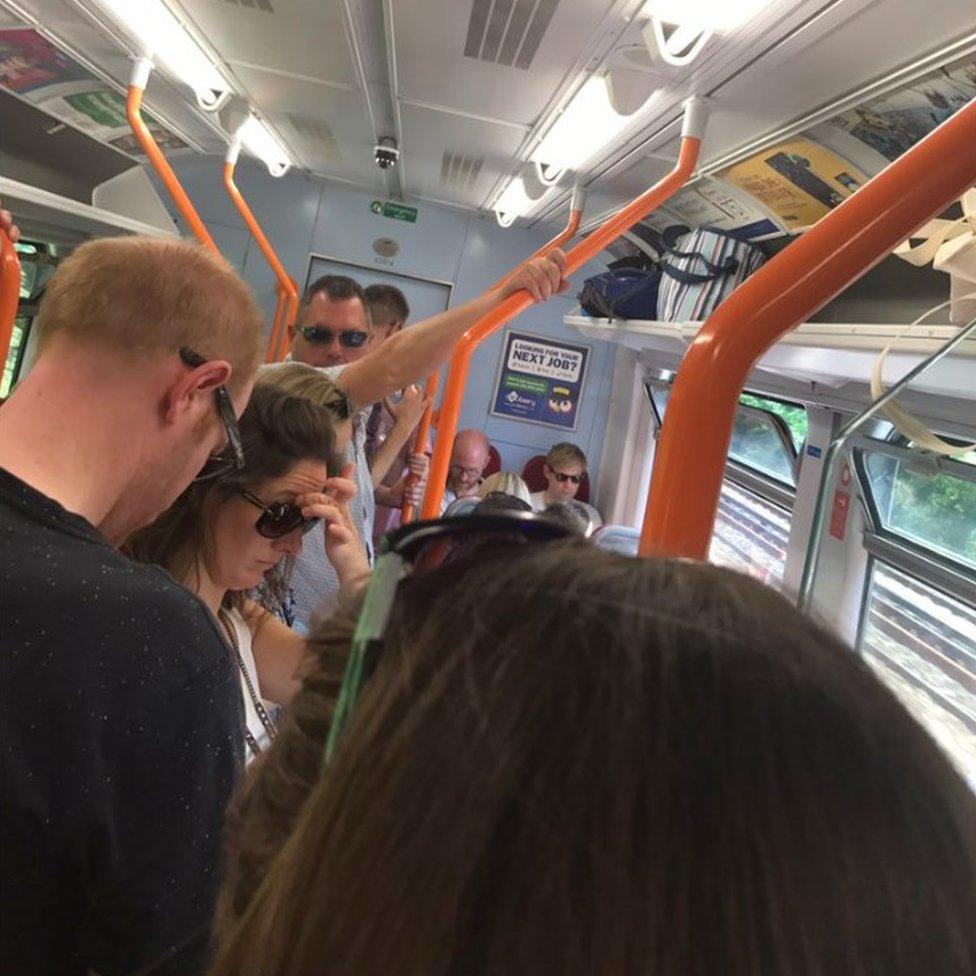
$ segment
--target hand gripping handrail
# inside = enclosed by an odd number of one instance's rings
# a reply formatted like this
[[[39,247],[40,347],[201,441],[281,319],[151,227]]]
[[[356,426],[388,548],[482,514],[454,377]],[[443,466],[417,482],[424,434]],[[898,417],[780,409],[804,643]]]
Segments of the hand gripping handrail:
[[[21,278],[20,264],[15,245],[4,231],[0,231],[0,371],[4,368],[6,362],[15,322],[19,302]]]
[[[145,58],[139,58],[134,63],[126,103],[126,112],[130,127],[152,166],[156,171],[193,234],[202,245],[219,254],[219,250],[142,118],[141,111],[143,95],[153,63]]]
[[[529,291],[519,290],[511,295],[470,327],[460,339],[451,364],[439,416],[438,431],[422,513],[424,519],[437,518],[446,483],[452,446],[457,427],[470,358],[478,344],[533,303]],[[631,226],[651,212],[684,185],[696,167],[707,112],[704,100],[692,97],[686,104],[680,152],[675,168],[659,182],[614,215],[568,252],[566,276],[573,274]]]
[[[492,289],[499,287],[508,277],[522,268],[531,260],[549,253],[552,249],[562,246],[575,235],[580,225],[585,194],[581,186],[574,186],[567,223],[565,227],[518,265],[514,272],[507,273],[493,285]],[[435,397],[439,386],[440,372],[435,372],[426,380],[425,395],[429,402],[418,426],[414,446],[414,453],[419,454],[425,451],[432,424]],[[414,507],[409,501],[404,501],[401,507],[401,524],[406,524],[414,520]],[[409,486],[415,485],[419,479],[414,475],[410,475],[407,482]]]
[[[284,293],[284,304],[277,307],[266,354],[266,362],[275,361],[281,330],[287,331],[294,323],[298,307],[298,294],[294,283],[285,270],[273,248],[234,181],[234,173],[240,150],[240,142],[235,139],[228,148],[223,169],[223,184],[232,201],[261,250],[277,279],[279,291],[279,296]]]
[[[976,180],[976,102],[971,102],[863,186],[740,285],[706,321],[689,348],[675,380],[657,448],[638,554],[706,559],[738,400],[750,369],[766,349],[833,298],[915,230],[945,208]]]

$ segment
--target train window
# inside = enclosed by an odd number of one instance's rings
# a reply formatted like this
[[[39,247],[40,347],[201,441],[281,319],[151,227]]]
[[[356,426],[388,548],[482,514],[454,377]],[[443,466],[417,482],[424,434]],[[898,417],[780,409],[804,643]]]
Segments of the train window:
[[[875,531],[902,539],[926,551],[976,569],[976,451],[951,459],[934,458],[915,451],[909,446],[879,445],[878,450],[859,451],[858,462],[867,490],[868,500]]]
[[[953,760],[972,788],[976,791],[976,609],[941,593],[927,584],[879,560],[874,559],[859,647],[868,662]]]
[[[0,398],[6,398],[9,394],[18,375],[32,319],[27,316],[17,316],[11,337],[7,357],[0,380]]]
[[[796,488],[796,472],[799,453],[806,438],[807,422],[806,409],[801,405],[777,400],[750,393],[743,393],[740,398],[741,407],[736,414],[729,451],[729,459],[759,474],[791,489]],[[646,381],[645,388],[659,426],[663,421],[670,395],[670,384],[664,380]]]
[[[721,492],[709,557],[710,561],[744,571],[770,585],[778,587],[783,583],[791,521],[791,512],[765,500],[755,493],[726,479]]]
[[[806,410],[802,405],[749,393],[743,393],[740,397],[740,403],[760,409],[779,417],[784,421],[790,433],[796,452],[800,452],[806,440],[808,428],[808,419]]]

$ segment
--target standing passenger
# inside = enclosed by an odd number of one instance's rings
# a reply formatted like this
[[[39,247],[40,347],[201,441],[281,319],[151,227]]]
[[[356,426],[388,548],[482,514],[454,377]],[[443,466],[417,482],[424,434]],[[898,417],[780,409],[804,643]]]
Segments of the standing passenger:
[[[429,459],[427,453],[414,453],[410,436],[396,455],[387,473],[378,483],[374,473],[376,509],[373,533],[374,548],[383,535],[400,525],[400,509],[406,500],[417,509],[422,502],[429,468]],[[375,284],[365,288],[365,297],[374,332],[372,344],[373,349],[402,330],[410,314],[409,305],[403,293],[393,285]],[[386,400],[373,406],[367,426],[366,454],[372,471],[375,457],[396,428],[401,409]],[[410,477],[411,473],[417,478],[414,483]]]
[[[319,279],[307,289],[300,308],[298,322],[291,330],[291,359],[325,368],[346,393],[355,410],[353,446],[357,482],[363,498],[352,510],[370,550],[375,506],[365,453],[366,425],[371,407],[397,391],[424,380],[448,361],[458,341],[469,327],[517,291],[527,290],[535,302],[542,302],[569,286],[563,277],[567,259],[561,250],[555,249],[545,257],[533,259],[496,287],[465,304],[438,314],[386,339],[374,349],[367,348],[373,335],[362,288],[350,278],[329,275]],[[314,610],[329,608],[320,604],[328,564],[310,554],[320,551],[313,543],[306,548],[306,555],[298,561],[293,581],[296,599],[296,626],[307,628]]]
[[[115,546],[168,507],[212,456],[232,468],[242,463],[236,419],[246,404],[260,357],[262,316],[248,288],[223,261],[197,246],[175,240],[120,238],[86,242],[60,265],[49,283],[36,324],[39,338],[37,363],[0,410],[0,743],[0,961],[3,973],[36,976],[194,972],[204,964],[216,884],[222,816],[242,760],[241,697],[235,669],[215,622],[202,603],[160,569],[138,565],[121,556]]]

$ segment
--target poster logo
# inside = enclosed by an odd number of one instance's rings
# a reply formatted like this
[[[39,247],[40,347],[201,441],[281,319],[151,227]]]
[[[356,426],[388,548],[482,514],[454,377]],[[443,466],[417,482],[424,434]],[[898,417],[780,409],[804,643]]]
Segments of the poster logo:
[[[576,430],[578,410],[590,351],[589,347],[551,340],[522,333],[509,332],[506,337],[501,366],[495,390],[492,413],[499,416],[529,421],[570,430]]]

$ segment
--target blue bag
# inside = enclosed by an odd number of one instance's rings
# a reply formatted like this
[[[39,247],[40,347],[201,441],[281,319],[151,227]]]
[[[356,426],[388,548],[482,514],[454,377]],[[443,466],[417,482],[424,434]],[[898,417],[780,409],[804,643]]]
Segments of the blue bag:
[[[655,319],[658,300],[658,289],[661,279],[660,269],[656,266],[644,268],[622,266],[592,277],[585,280],[581,291],[577,297],[585,313],[594,317],[632,319]]]
[[[660,235],[656,244],[660,257],[662,280],[658,293],[657,318],[664,321],[692,321],[705,319],[750,275],[766,260],[764,252],[741,234],[708,226],[691,231],[686,227],[675,225]]]

